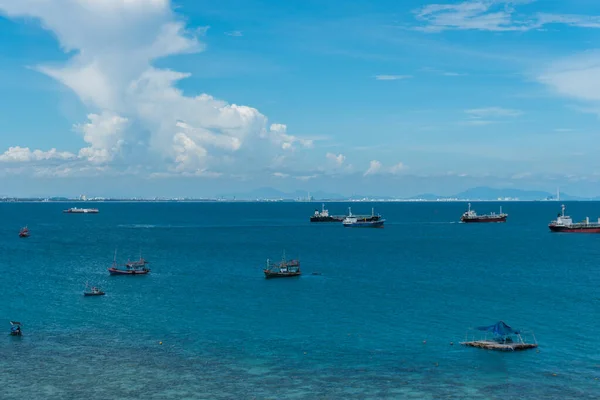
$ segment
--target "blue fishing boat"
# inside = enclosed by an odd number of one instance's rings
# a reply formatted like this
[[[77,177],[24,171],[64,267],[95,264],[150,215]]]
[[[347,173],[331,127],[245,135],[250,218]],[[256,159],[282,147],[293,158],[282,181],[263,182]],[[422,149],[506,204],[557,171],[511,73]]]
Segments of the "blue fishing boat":
[[[21,325],[21,323],[16,321],[10,321],[11,327],[10,335],[13,336],[22,336]]]
[[[349,214],[342,222],[343,226],[346,227],[381,228],[384,227],[385,219],[379,218],[375,219],[361,216],[357,216],[353,215],[349,207]]]
[[[537,348],[538,344],[532,332],[530,332],[534,342],[527,342],[524,337],[524,331],[512,328],[503,321],[500,321],[492,325],[476,327],[475,330],[486,333],[483,338],[475,339],[475,337],[469,340],[468,335],[461,344],[465,346],[500,351],[516,351]]]

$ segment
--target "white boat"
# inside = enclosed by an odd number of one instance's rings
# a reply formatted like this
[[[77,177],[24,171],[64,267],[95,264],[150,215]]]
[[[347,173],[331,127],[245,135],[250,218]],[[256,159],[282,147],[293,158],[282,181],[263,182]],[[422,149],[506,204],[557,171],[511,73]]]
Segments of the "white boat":
[[[99,213],[99,210],[95,208],[80,208],[74,207],[63,211],[63,213],[69,213],[84,214],[93,213],[91,214]]]

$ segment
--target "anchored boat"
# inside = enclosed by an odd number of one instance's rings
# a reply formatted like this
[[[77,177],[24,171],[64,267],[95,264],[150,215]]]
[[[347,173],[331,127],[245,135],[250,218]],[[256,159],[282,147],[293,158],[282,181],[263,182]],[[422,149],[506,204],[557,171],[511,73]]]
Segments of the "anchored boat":
[[[549,229],[553,232],[578,233],[600,233],[600,217],[597,222],[590,222],[588,217],[583,221],[574,223],[571,218],[565,214],[566,205],[561,205],[561,213],[558,214],[557,219],[553,221],[548,225]]]
[[[19,235],[20,238],[26,238],[30,236],[30,233],[28,227],[26,227],[28,226],[24,227],[20,230]]]
[[[96,214],[100,211],[96,208],[80,208],[74,207],[66,210],[63,210],[63,213],[76,214]]]
[[[149,274],[150,270],[146,265],[147,263],[144,259],[142,264],[140,264],[140,261],[134,262],[130,262],[124,265],[125,269],[119,268],[116,261],[116,250],[115,255],[112,267],[108,268],[110,275],[144,275]]]
[[[506,222],[508,214],[502,212],[502,207],[500,207],[500,212],[498,215],[494,212],[490,213],[492,214],[479,215],[473,210],[471,208],[471,203],[468,203],[468,209],[461,217],[461,222],[468,223],[473,223],[496,222]]]
[[[505,351],[514,351],[531,349],[539,347],[532,332],[534,343],[529,343],[524,340],[522,331],[514,329],[501,320],[494,325],[477,327],[476,330],[487,333],[482,339],[477,340],[473,337],[469,342],[468,337],[468,333],[466,340],[460,344],[470,347],[480,348],[492,350]],[[491,338],[487,338],[489,334],[491,334]]]
[[[301,276],[300,264],[299,260],[285,260],[285,251],[281,261],[277,263],[272,263],[268,258],[266,263],[266,267],[263,271],[266,279],[273,278],[290,277]]]
[[[382,228],[385,222],[385,219],[382,219],[380,215],[375,216],[373,209],[372,212],[372,216],[368,217],[362,216],[356,216],[352,214],[351,208],[349,208],[349,214],[342,222],[344,227],[361,227],[378,228]]]
[[[314,213],[310,218],[310,222],[341,222],[344,218],[344,216],[339,216],[329,215],[329,211],[324,208],[324,204],[322,204],[322,210],[320,211],[316,208]]]
[[[86,283],[86,288],[84,291],[84,296],[102,296],[106,293],[99,288],[94,286],[93,285],[90,289]]]
[[[13,336],[22,336],[21,323],[16,321],[10,321],[11,326],[10,335]]]

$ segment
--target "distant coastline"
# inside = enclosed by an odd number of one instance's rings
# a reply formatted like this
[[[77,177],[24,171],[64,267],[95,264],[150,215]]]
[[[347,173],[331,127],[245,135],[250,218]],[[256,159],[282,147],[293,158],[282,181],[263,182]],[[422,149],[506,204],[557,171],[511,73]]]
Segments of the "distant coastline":
[[[57,199],[37,198],[0,198],[0,203],[110,203],[212,203],[283,203],[349,203],[376,202],[380,203],[393,202],[413,203],[417,202],[422,203],[457,202],[463,203],[466,202],[557,202],[560,200],[550,199],[544,199],[536,200],[512,198],[487,199],[467,198],[413,199],[370,198],[356,199],[350,198],[346,199],[342,198],[336,199],[276,199],[265,198],[249,199],[231,199],[209,198],[162,198],[160,199],[120,198],[89,199],[85,200],[64,198]],[[560,201],[600,201],[600,199],[590,198],[592,199],[569,199]]]
[[[514,189],[503,189],[484,187],[475,187],[453,195],[421,194],[409,197],[353,194],[349,195],[321,192],[297,191],[290,193],[283,192],[272,188],[261,188],[250,192],[222,195],[211,197],[166,197],[162,196],[148,197],[106,197],[81,195],[77,197],[56,196],[36,197],[1,196],[0,202],[37,202],[72,203],[127,202],[225,202],[233,203],[246,202],[291,202],[312,203],[383,202],[520,202],[596,201],[600,201],[600,197],[587,197],[572,196],[561,192],[557,189],[555,194],[542,191]]]

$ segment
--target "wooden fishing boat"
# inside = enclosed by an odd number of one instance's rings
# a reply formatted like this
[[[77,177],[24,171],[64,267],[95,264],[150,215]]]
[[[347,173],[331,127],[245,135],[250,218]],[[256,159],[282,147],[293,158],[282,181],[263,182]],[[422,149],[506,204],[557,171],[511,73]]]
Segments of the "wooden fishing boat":
[[[19,235],[20,238],[26,238],[30,236],[30,232],[27,226],[25,226],[20,230]]]
[[[533,343],[525,341],[523,337],[524,332],[519,330],[515,330],[502,321],[500,321],[493,325],[477,327],[476,330],[486,332],[485,338],[475,339],[474,337],[470,340],[468,340],[468,333],[466,340],[460,344],[462,345],[477,348],[500,351],[517,351],[537,348],[538,346],[535,336],[531,333],[533,339]],[[491,338],[486,337],[491,332]]]
[[[267,261],[266,267],[263,271],[266,279],[274,278],[293,277],[301,275],[300,264],[299,260],[285,260],[285,251],[281,261],[277,263],[272,263],[268,258]]]
[[[21,323],[17,321],[10,321],[11,327],[10,335],[13,336],[22,336]]]
[[[90,289],[89,285],[86,284],[86,287],[83,293],[85,297],[86,296],[102,296],[106,293],[99,288],[95,286],[92,286]]]
[[[145,266],[146,263],[145,259],[143,264],[139,264],[138,262],[131,263],[127,263],[124,267],[124,269],[120,268],[117,264],[116,259],[116,249],[112,267],[108,268],[110,275],[145,275],[149,273],[150,269]]]

